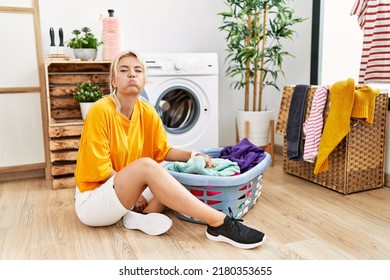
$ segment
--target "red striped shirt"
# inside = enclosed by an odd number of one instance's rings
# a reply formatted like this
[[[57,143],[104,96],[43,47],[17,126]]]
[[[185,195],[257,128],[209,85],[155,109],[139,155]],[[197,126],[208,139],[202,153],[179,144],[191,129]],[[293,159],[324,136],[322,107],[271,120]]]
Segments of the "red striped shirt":
[[[351,15],[357,15],[357,21],[363,32],[363,46],[359,74],[359,86],[368,83],[390,83],[390,67],[388,62],[390,59],[390,0],[356,0],[351,11]]]
[[[308,162],[314,162],[318,152],[319,145],[321,140],[324,118],[323,114],[325,107],[328,95],[329,85],[325,85],[318,87],[313,97],[311,110],[308,118],[303,125],[303,132],[305,136],[304,150],[303,159]]]

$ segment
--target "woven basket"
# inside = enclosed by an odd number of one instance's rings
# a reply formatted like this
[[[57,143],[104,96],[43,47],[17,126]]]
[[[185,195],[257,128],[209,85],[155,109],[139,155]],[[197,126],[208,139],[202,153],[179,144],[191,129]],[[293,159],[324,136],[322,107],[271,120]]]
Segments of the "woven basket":
[[[205,203],[213,208],[223,212],[228,215],[230,206],[235,218],[241,218],[250,210],[257,201],[260,196],[262,187],[262,175],[271,162],[271,156],[266,152],[266,157],[254,167],[242,174],[231,176],[210,176],[194,174],[182,173],[169,170],[170,174],[185,186],[192,194]],[[213,157],[218,157],[222,148],[215,148],[213,149],[204,150],[201,152],[207,154]],[[192,222],[204,223],[181,213],[176,214],[181,219]],[[167,170],[171,163],[164,166]]]
[[[298,161],[288,160],[286,153],[287,148],[286,137],[284,137],[283,154],[283,170],[287,173],[297,176],[341,193],[346,194],[379,188],[384,186],[384,174],[386,125],[388,102],[388,94],[379,94],[376,99],[376,103],[374,121],[374,125],[367,125],[357,121],[351,120],[351,128],[350,132],[339,144],[332,152],[329,157],[329,170],[315,175],[314,170],[315,164],[302,161]],[[290,103],[294,89],[293,85],[284,87],[276,129],[276,133],[286,136],[286,129]],[[306,120],[309,116],[313,97],[317,87],[312,86],[308,89],[306,113]],[[327,103],[324,114],[326,120],[329,110],[329,104]]]

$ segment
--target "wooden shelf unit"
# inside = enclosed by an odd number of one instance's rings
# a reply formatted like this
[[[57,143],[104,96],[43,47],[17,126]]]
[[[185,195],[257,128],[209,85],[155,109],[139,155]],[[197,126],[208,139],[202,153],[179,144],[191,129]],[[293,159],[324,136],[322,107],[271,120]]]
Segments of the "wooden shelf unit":
[[[46,61],[45,66],[46,91],[47,99],[48,131],[48,138],[50,157],[46,170],[50,173],[50,176],[46,176],[50,181],[51,186],[55,189],[71,188],[75,187],[74,172],[75,169],[80,137],[83,125],[79,104],[73,97],[76,86],[80,83],[86,81],[90,81],[99,85],[105,94],[109,94],[109,85],[108,81],[110,62],[104,61]]]

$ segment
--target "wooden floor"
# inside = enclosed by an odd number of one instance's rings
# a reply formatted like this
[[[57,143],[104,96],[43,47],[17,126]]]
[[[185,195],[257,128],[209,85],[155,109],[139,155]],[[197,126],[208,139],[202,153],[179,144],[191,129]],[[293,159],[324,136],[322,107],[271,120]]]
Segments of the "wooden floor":
[[[88,227],[79,222],[74,210],[74,189],[54,190],[46,188],[43,179],[22,180],[0,183],[0,259],[6,260],[53,259],[65,260],[70,259],[87,259],[91,260],[108,259],[172,260],[241,259],[256,259],[273,260],[296,259],[316,260],[373,259],[390,259],[390,187],[352,194],[346,196],[287,174],[283,173],[281,165],[282,159],[277,155],[275,166],[268,168],[264,175],[263,189],[260,199],[244,218],[244,223],[256,227],[267,234],[267,240],[261,247],[251,250],[237,249],[229,245],[210,241],[205,237],[205,226],[184,221],[177,219],[172,212],[168,212],[174,221],[173,227],[164,235],[156,237],[148,236],[140,232],[125,229],[120,222],[113,226],[97,228]]]

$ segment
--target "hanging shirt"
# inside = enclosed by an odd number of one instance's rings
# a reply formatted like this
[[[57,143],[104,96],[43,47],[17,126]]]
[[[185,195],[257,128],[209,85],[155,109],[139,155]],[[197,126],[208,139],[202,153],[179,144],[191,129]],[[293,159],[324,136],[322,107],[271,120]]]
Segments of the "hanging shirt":
[[[324,85],[319,87],[318,87],[313,97],[311,109],[309,117],[303,125],[303,131],[305,135],[304,151],[303,158],[305,161],[313,163],[315,160],[318,153],[318,150],[322,135],[323,126],[324,120],[324,111],[328,95],[329,85]]]
[[[390,0],[356,0],[351,11],[351,15],[356,15],[358,23],[363,32],[363,45],[358,83],[361,85],[369,83],[390,83]]]

